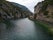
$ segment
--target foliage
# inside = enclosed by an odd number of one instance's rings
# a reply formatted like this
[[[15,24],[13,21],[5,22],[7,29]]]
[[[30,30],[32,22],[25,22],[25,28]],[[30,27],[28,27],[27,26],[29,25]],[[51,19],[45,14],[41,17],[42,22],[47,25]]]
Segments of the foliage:
[[[47,10],[46,12],[45,10],[44,15],[47,16],[49,12]]]
[[[4,0],[0,0],[0,2],[6,1]]]
[[[1,15],[0,16],[2,17],[0,18],[1,21],[1,18],[2,18],[2,21],[4,18],[6,21],[7,19],[11,19],[11,18],[14,19],[15,16],[16,18],[21,18],[22,17],[22,18],[28,17],[28,15],[30,15],[31,12],[28,10],[28,8],[26,8],[25,6],[16,3],[10,2],[4,0],[0,0],[0,12],[1,12]],[[20,16],[19,15],[20,14]],[[2,15],[2,16],[1,16]]]
[[[47,2],[49,4],[53,5],[53,0],[45,0],[45,2]]]
[[[34,14],[34,19],[36,19],[37,15],[38,14]]]
[[[47,2],[43,2],[42,11],[45,11],[48,5],[48,3]]]
[[[44,29],[42,30],[45,30],[48,34],[53,35],[53,32],[50,27],[51,27],[48,23],[36,20],[35,23],[41,27]]]
[[[0,0],[0,4],[1,4],[7,0]]]
[[[45,11],[48,5],[53,5],[53,0],[44,0],[42,8],[43,11]]]
[[[47,15],[47,19],[48,18],[51,16]]]
[[[53,11],[51,15],[52,15],[52,19],[53,17]]]

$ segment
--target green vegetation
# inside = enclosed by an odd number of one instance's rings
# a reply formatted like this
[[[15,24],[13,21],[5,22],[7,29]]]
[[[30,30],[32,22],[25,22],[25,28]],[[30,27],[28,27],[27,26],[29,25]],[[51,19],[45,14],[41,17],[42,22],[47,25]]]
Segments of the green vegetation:
[[[51,15],[52,15],[52,19],[53,17],[53,11]]]
[[[42,11],[45,11],[48,5],[48,3],[47,2],[43,2],[42,9]]]
[[[48,15],[45,17],[49,18],[51,16]]]
[[[51,26],[47,23],[39,21],[36,20],[35,23],[41,27],[47,32],[49,33],[47,34],[52,34],[53,36],[53,31]]]
[[[44,11],[44,15],[47,16],[49,12],[48,11]]]
[[[35,22],[36,24],[43,28],[45,31],[48,32],[48,33],[53,35],[53,25],[52,25],[52,22],[50,22],[50,18],[52,17],[53,18],[53,12],[50,14],[51,10],[48,10],[47,8],[48,8],[48,5],[51,5],[52,6],[53,5],[53,0],[44,0],[41,5],[42,5],[41,9],[40,9],[41,12],[39,12],[40,13],[39,15],[37,14],[38,15],[37,17],[38,19]],[[40,14],[43,13],[43,15],[41,16]],[[34,16],[36,18],[36,15]],[[42,19],[39,18],[42,17]],[[40,17],[39,16],[40,15]],[[42,19],[44,19],[42,20]],[[38,5],[39,6],[39,5]],[[46,9],[47,9],[47,10]],[[39,10],[38,10],[39,11]],[[48,10],[48,11],[47,10]],[[49,14],[50,14],[50,15]],[[44,16],[44,17],[43,17]],[[52,19],[51,19],[52,20]],[[39,20],[39,21],[38,21]]]
[[[42,11],[45,11],[48,5],[53,5],[53,0],[44,0],[42,8]]]
[[[30,15],[31,11],[27,10],[29,9],[24,6],[13,2],[9,2],[5,0],[0,0],[0,22],[2,20],[15,19],[28,17]]]
[[[0,2],[6,1],[4,0],[0,0]]]
[[[34,14],[34,19],[36,19],[37,15],[38,14]]]
[[[0,0],[0,4],[1,3],[5,2],[5,0]]]
[[[46,0],[44,1],[51,5],[53,5],[53,0]]]

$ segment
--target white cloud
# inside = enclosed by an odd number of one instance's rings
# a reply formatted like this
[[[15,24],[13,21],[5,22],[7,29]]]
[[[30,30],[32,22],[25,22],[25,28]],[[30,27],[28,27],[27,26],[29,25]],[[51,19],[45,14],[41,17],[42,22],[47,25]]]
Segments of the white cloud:
[[[27,8],[33,12],[34,10],[34,6],[39,2],[43,0],[7,0],[9,1],[18,3],[23,5],[27,7]]]

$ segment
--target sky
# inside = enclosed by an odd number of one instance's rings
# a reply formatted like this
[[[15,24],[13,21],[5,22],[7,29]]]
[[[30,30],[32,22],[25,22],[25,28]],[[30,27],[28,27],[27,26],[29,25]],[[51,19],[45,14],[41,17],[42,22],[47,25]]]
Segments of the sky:
[[[30,11],[34,13],[34,7],[37,3],[43,1],[41,0],[8,0],[6,1],[14,2],[18,3],[27,7]]]

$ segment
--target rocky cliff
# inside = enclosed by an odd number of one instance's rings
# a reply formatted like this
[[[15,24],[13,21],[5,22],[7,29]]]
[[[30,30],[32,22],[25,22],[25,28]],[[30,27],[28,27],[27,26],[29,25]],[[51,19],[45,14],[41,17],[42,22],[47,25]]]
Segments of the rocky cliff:
[[[3,0],[1,0],[0,3],[0,21],[3,20],[13,19],[24,18],[29,16],[31,12],[28,10],[29,9],[24,6],[16,3],[10,2]]]
[[[53,0],[45,0],[43,1],[38,3],[34,8],[34,14],[35,12],[34,18],[38,20],[45,21],[53,23],[53,3],[52,5],[53,1]],[[51,3],[51,1],[52,1],[52,2]]]

